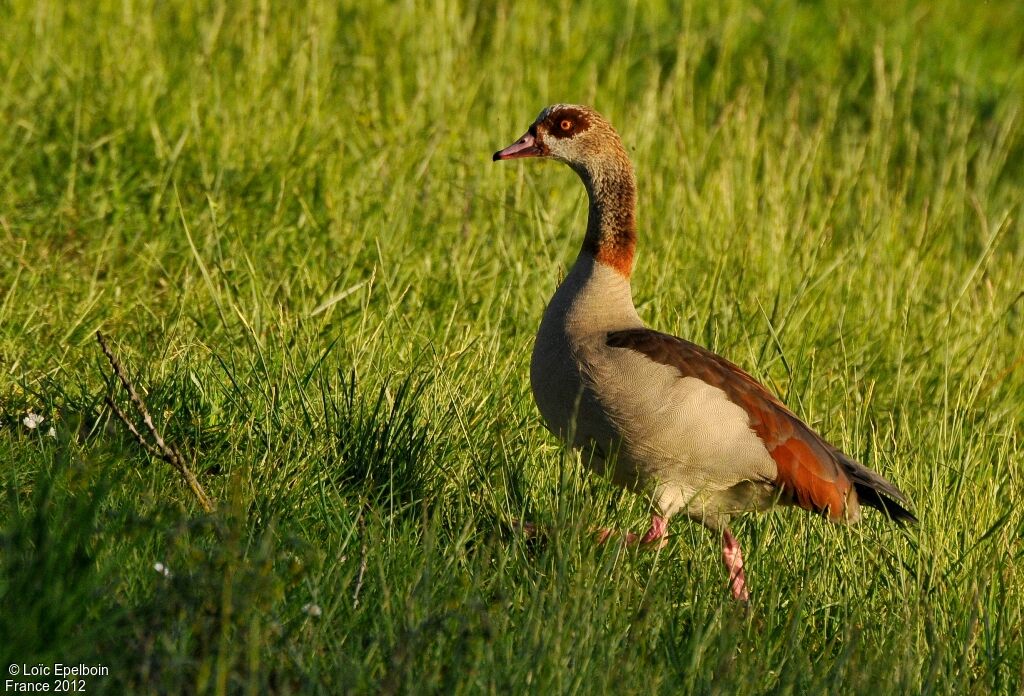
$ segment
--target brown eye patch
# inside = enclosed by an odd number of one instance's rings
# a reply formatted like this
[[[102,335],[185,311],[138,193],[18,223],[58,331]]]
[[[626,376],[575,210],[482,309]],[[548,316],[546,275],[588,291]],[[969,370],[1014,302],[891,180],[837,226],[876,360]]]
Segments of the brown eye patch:
[[[562,108],[548,115],[544,123],[546,131],[552,136],[558,138],[564,138],[573,136],[586,130],[590,127],[590,121],[587,115],[581,111],[571,108]]]

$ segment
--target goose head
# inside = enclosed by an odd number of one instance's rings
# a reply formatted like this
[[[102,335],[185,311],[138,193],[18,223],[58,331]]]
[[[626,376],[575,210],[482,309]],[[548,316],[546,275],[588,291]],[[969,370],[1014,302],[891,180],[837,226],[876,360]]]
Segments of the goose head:
[[[606,119],[589,107],[569,104],[557,104],[544,108],[525,134],[511,145],[493,154],[493,161],[533,157],[551,158],[567,164],[583,176],[608,167],[621,167],[623,162],[628,166],[628,159],[617,132]]]

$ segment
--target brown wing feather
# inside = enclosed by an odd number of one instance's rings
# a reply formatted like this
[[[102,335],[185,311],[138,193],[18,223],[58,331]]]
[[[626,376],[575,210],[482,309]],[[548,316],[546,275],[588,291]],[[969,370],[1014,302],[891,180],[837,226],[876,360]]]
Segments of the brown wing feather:
[[[776,484],[782,490],[782,499],[806,509],[824,513],[834,520],[844,519],[849,501],[856,505],[854,483],[842,464],[833,453],[838,451],[814,432],[756,380],[733,363],[697,345],[676,337],[647,329],[635,329],[608,333],[607,346],[637,350],[656,362],[677,368],[683,377],[694,377],[723,390],[729,398],[748,413],[751,427],[761,439],[777,465],[778,473]]]

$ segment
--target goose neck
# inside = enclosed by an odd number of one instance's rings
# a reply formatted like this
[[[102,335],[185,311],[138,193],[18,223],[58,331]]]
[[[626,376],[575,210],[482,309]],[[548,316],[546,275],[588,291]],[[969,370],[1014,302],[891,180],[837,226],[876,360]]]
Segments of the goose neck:
[[[588,226],[582,250],[589,253],[599,262],[609,266],[628,279],[632,271],[637,236],[635,216],[636,198],[636,186],[632,168],[627,162],[614,162],[606,166],[577,170],[587,190],[589,201]]]

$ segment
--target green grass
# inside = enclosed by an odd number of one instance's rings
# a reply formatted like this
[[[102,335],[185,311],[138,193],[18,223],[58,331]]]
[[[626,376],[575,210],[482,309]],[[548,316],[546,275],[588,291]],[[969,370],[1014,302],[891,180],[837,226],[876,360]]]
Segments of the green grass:
[[[711,693],[1021,693],[1024,677],[1024,8],[1020,2],[791,2],[595,3],[475,2],[327,3],[0,0],[0,486],[0,663],[103,663],[111,675],[88,680],[87,690],[114,693]],[[544,104],[588,102],[613,119],[637,165],[641,237],[634,297],[649,325],[699,341],[746,367],[824,434],[906,491],[921,525],[900,531],[875,514],[849,530],[790,508],[737,522],[754,599],[746,614],[728,598],[715,540],[704,529],[677,519],[669,547],[656,555],[591,544],[592,525],[642,526],[645,505],[586,475],[541,426],[528,390],[528,353],[545,302],[577,251],[586,213],[583,189],[567,167],[536,162],[491,164],[489,154],[520,136]],[[175,472],[142,451],[105,407],[109,370],[92,337],[98,328],[109,336],[167,439],[182,450],[219,507],[205,515]],[[558,536],[535,544],[509,530],[518,517],[556,526]],[[29,411],[47,418],[36,430],[22,424]]]

